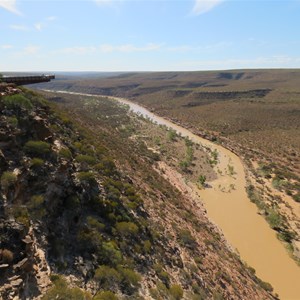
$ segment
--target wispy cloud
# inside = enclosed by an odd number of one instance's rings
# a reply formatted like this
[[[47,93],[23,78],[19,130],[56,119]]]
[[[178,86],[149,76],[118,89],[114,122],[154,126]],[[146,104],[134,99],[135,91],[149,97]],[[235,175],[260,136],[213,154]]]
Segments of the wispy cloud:
[[[292,68],[299,67],[300,61],[300,57],[293,57],[285,55],[273,55],[275,56],[251,58],[237,59],[213,60],[200,60],[182,61],[174,65],[173,68],[175,70],[220,70],[231,69],[262,68]]]
[[[37,23],[35,24],[34,25],[35,29],[39,31],[42,31],[43,25],[42,23]]]
[[[220,43],[202,45],[194,46],[187,45],[175,46],[166,47],[165,49],[168,51],[175,52],[191,52],[191,51],[195,52],[214,51],[219,51],[227,48],[233,45],[232,44],[231,42],[218,42]]]
[[[107,53],[114,52],[121,52],[128,53],[137,52],[141,52],[156,51],[162,48],[163,45],[162,44],[158,44],[150,43],[144,46],[137,46],[130,44],[119,45],[115,46],[115,45],[104,44],[99,47],[101,52]]]
[[[73,47],[65,48],[59,51],[61,53],[68,54],[85,55],[90,54],[96,52],[97,48],[93,46],[77,46]]]
[[[136,53],[161,51],[166,52],[200,52],[198,53],[207,52],[213,52],[223,50],[227,48],[232,46],[232,42],[220,42],[215,44],[199,45],[194,46],[188,45],[181,45],[169,46],[164,43],[149,43],[144,45],[124,44],[119,45],[107,44],[102,44],[99,46],[91,45],[93,46],[77,46],[65,48],[57,51],[59,53],[68,54],[85,55],[95,53],[101,53],[105,54],[116,53]]]
[[[5,44],[7,45],[0,45],[0,49],[7,50],[11,49],[14,47],[11,45]]]
[[[50,16],[46,18],[46,20],[52,22],[50,21],[54,21],[58,18],[55,16]]]
[[[29,55],[33,55],[37,54],[40,50],[40,47],[35,45],[30,45],[26,47],[23,50],[23,54]]]
[[[55,21],[58,18],[55,16],[50,16],[48,17],[42,21],[34,24],[34,28],[38,31],[42,31],[45,27],[48,27],[48,24],[51,22]]]
[[[198,15],[203,14],[208,12],[226,0],[195,0],[195,3],[192,12],[193,14]]]
[[[16,4],[16,0],[0,0],[0,7],[1,7],[9,11],[10,12],[20,15],[21,15],[21,12],[17,9]]]
[[[10,28],[17,31],[28,31],[29,29],[27,26],[23,25],[10,25]]]

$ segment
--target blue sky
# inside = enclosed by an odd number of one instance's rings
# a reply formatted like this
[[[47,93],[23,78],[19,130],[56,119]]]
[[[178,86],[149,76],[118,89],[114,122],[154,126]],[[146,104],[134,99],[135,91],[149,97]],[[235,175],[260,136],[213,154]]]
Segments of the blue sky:
[[[0,71],[133,71],[200,70],[251,68],[300,68],[300,0],[291,1],[231,0],[87,0],[0,0]]]

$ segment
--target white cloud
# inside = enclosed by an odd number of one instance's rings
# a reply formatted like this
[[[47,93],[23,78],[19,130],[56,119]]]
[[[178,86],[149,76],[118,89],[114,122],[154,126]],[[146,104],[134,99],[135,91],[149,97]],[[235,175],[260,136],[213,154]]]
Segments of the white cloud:
[[[100,51],[105,53],[116,52],[130,53],[137,52],[141,52],[156,51],[161,49],[162,48],[162,44],[158,44],[150,43],[146,45],[139,47],[140,46],[135,46],[131,44],[127,44],[114,46],[115,45],[104,44],[99,47]]]
[[[212,60],[203,60],[183,61],[176,64],[170,69],[177,70],[215,70],[238,69],[244,69],[275,68],[298,68],[300,61],[300,57],[292,57],[284,55],[276,55],[278,56],[262,57],[239,59]]]
[[[195,0],[195,3],[192,12],[194,13],[192,14],[198,15],[203,14],[211,10],[218,5],[225,1],[226,0]]]
[[[196,52],[219,51],[227,48],[233,45],[229,42],[220,42],[215,44],[210,44],[195,46],[185,45],[169,47],[165,48],[167,51],[174,52],[189,52],[193,51]]]
[[[30,45],[26,47],[23,50],[23,54],[32,55],[34,55],[38,53],[40,49],[40,47],[38,46],[32,45]]]
[[[57,19],[57,17],[55,16],[50,16],[45,19],[48,21],[53,21]]]
[[[26,26],[22,25],[10,25],[10,28],[17,31],[27,31],[30,29]]]
[[[39,31],[42,31],[43,25],[42,23],[37,23],[35,24],[34,25],[35,29]]]
[[[75,46],[77,47],[73,47],[65,48],[58,52],[60,52],[66,54],[72,54],[83,55],[90,54],[96,51],[97,48],[92,46],[87,46],[89,47],[83,46]]]
[[[13,47],[14,46],[10,45],[6,44],[8,45],[0,45],[0,48],[4,50],[12,49]]]
[[[0,7],[1,7],[13,13],[21,15],[19,14],[21,14],[17,8],[16,5],[16,0],[0,0]]]

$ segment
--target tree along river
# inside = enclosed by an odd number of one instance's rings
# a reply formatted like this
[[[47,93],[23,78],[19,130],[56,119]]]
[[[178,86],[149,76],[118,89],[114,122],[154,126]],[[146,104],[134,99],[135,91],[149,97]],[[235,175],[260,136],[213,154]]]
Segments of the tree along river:
[[[128,105],[133,112],[149,118],[155,123],[166,126],[175,130],[183,136],[188,137],[194,142],[210,148],[218,152],[217,179],[209,183],[209,187],[198,191],[201,200],[205,206],[209,217],[223,232],[226,238],[233,247],[236,248],[242,260],[255,269],[258,277],[272,284],[275,292],[279,295],[280,299],[291,300],[300,300],[300,268],[296,263],[289,255],[283,244],[277,239],[276,234],[269,226],[262,216],[258,215],[256,206],[249,199],[246,192],[246,177],[244,168],[241,159],[236,155],[227,149],[223,147],[196,135],[184,128],[152,113],[143,107],[126,99],[115,97],[110,97],[87,94],[59,91],[55,92],[94,97],[105,97],[119,102]]]

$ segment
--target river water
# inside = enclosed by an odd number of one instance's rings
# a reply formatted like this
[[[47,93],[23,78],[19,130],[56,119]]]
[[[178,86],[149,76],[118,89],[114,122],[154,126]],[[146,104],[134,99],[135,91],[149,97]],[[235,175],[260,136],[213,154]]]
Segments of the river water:
[[[208,217],[222,230],[226,238],[233,247],[237,250],[240,255],[241,259],[256,270],[256,274],[263,280],[272,284],[275,292],[279,295],[280,299],[291,300],[300,300],[300,268],[289,256],[283,244],[277,239],[276,234],[269,226],[262,216],[258,215],[256,206],[248,199],[245,187],[246,185],[246,177],[244,168],[242,162],[238,156],[221,146],[213,143],[194,134],[188,130],[152,113],[148,110],[135,103],[122,98],[112,97],[107,97],[129,106],[133,112],[144,115],[158,124],[165,125],[175,130],[183,136],[188,137],[194,142],[198,143],[217,151],[219,163],[216,167],[218,170],[218,178],[208,184],[210,187],[199,191],[201,201],[203,202],[207,210]],[[68,92],[68,94],[96,97],[95,95]]]

